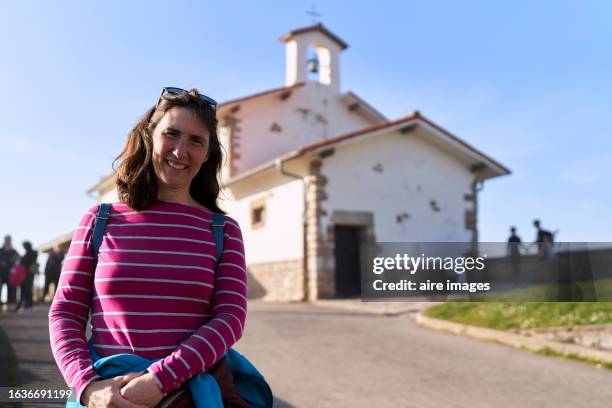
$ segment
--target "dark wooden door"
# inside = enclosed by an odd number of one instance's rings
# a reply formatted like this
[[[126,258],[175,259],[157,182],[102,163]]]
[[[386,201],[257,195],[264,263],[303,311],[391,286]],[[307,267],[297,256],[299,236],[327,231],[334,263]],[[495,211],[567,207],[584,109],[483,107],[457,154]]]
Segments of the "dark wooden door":
[[[360,227],[350,226],[335,226],[335,275],[336,295],[339,297],[347,297],[360,296]]]

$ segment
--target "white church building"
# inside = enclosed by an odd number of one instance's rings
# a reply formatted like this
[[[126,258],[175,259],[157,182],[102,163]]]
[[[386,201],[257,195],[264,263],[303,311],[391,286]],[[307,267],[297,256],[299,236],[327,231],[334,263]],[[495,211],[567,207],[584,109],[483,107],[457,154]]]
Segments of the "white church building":
[[[364,245],[380,242],[478,242],[478,192],[485,180],[511,173],[506,167],[417,112],[391,121],[352,92],[342,90],[340,84],[340,56],[349,45],[320,24],[307,27],[290,31],[279,37],[286,49],[286,73],[285,86],[221,103],[218,108],[219,136],[227,154],[222,173],[223,189],[219,205],[241,224],[246,251],[250,296],[277,301],[297,301],[359,295],[360,258]],[[97,192],[101,202],[116,202],[115,185],[111,174],[91,188],[90,192]]]

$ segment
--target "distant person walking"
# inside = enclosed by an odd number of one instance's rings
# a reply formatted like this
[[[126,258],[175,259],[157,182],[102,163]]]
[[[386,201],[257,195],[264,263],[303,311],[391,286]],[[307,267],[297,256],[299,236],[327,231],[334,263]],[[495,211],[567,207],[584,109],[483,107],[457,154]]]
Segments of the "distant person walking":
[[[33,302],[33,285],[34,277],[37,272],[38,263],[37,262],[38,252],[32,248],[32,244],[28,241],[24,241],[23,246],[25,250],[25,253],[19,262],[25,267],[27,272],[26,277],[21,287],[21,294],[19,303],[17,307],[17,312],[27,311],[31,310]]]
[[[16,303],[16,288],[11,286],[9,282],[10,271],[11,269],[19,258],[19,254],[12,246],[12,240],[10,235],[6,235],[4,239],[4,243],[0,251],[0,293],[5,282],[7,286],[7,299],[6,304],[8,305]]]
[[[61,272],[62,263],[65,255],[57,243],[53,247],[52,251],[49,255],[47,262],[45,266],[45,284],[43,296],[44,300],[49,293],[50,284],[53,283],[54,285],[54,293],[57,292],[58,283]],[[52,301],[52,298],[48,300]]]
[[[513,225],[510,229],[511,234],[508,239],[507,250],[507,254],[510,259],[512,269],[513,279],[515,285],[519,283],[521,270],[520,266],[521,258],[521,254],[520,249],[522,245],[521,239],[516,233],[516,229]]]

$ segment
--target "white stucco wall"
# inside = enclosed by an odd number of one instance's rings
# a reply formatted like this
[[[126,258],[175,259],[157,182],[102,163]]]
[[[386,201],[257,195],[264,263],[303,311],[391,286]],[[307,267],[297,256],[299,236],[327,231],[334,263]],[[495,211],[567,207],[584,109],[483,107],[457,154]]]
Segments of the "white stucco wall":
[[[323,231],[327,231],[327,226],[334,210],[370,211],[374,213],[374,228],[377,242],[470,242],[471,232],[465,229],[465,210],[471,208],[472,204],[464,200],[464,195],[469,194],[472,178],[467,165],[431,144],[415,131],[405,135],[395,132],[388,135],[372,138],[366,141],[337,147],[334,155],[325,159],[321,171],[329,179],[325,188],[328,198],[322,204],[327,213],[323,220]],[[396,216],[407,213],[408,218],[399,223]],[[438,205],[439,211],[432,210],[431,199]],[[380,171],[373,170],[377,164]]]
[[[230,155],[238,154],[240,158],[233,158],[238,174],[275,158],[301,146],[361,129],[372,124],[357,113],[348,111],[347,107],[340,101],[340,94],[336,93],[328,86],[309,81],[302,87],[292,90],[289,98],[282,101],[277,94],[259,97],[239,104],[240,108],[233,116],[240,120],[239,125],[238,141],[239,147]],[[275,122],[281,127],[281,132],[275,132],[270,129]],[[224,122],[222,117],[220,123]]]
[[[247,264],[281,261],[299,259],[303,258],[303,226],[302,222],[303,206],[303,184],[301,180],[293,180],[265,191],[247,196],[238,200],[233,200],[230,191],[224,193],[229,197],[220,202],[220,206],[232,217],[238,221],[242,231]],[[255,229],[251,227],[250,211],[251,203],[261,200],[265,200],[266,210],[265,226]],[[254,180],[253,183],[261,183],[261,187],[253,185],[254,189],[266,188],[266,180]]]

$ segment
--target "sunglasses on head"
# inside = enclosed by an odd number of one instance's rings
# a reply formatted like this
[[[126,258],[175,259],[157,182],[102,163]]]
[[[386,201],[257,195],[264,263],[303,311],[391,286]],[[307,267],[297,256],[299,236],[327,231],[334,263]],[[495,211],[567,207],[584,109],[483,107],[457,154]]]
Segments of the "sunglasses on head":
[[[162,91],[159,99],[160,101],[163,97],[168,94],[173,95],[178,95],[190,92],[182,88],[174,87],[163,87]],[[216,112],[216,110],[218,103],[213,99],[205,95],[198,93],[200,100],[210,105],[212,109]]]

